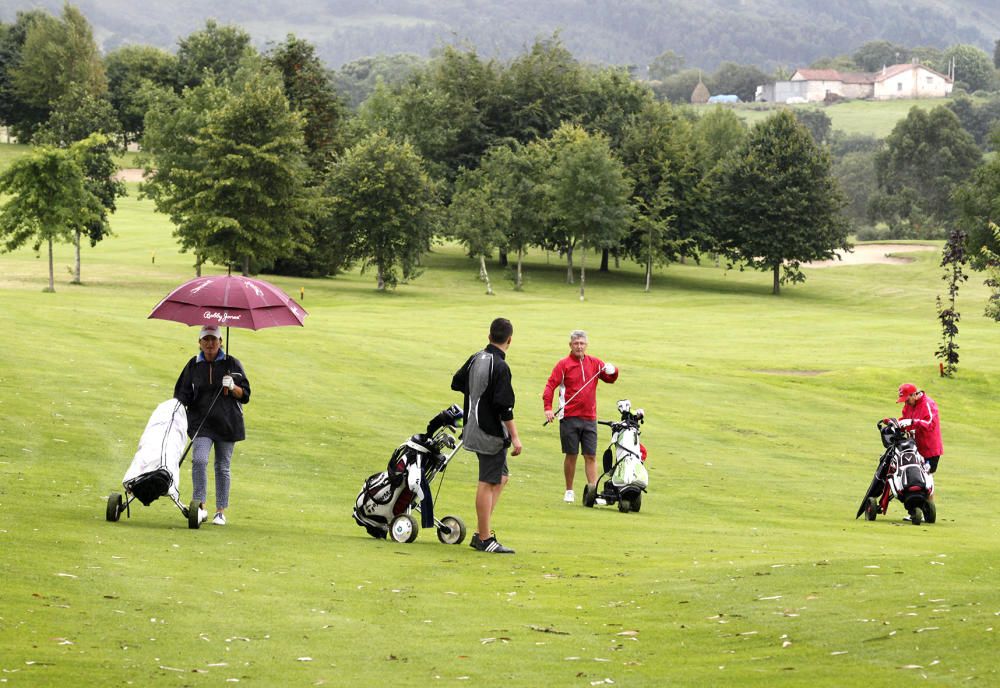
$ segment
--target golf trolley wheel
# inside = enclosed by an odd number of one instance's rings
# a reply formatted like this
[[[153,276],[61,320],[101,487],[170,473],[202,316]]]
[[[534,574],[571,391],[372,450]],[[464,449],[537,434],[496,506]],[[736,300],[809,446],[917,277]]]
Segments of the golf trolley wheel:
[[[936,506],[933,502],[928,501],[924,507],[924,519],[926,523],[931,524],[936,523]]]
[[[878,513],[878,500],[874,497],[870,497],[865,504],[865,520],[872,521],[876,520]]]
[[[642,500],[642,492],[638,492],[632,501],[631,506],[631,510],[634,512],[639,512],[641,508]]]
[[[620,512],[626,513],[632,510],[632,500],[623,497],[619,499],[618,507]]]
[[[199,529],[201,524],[199,516],[200,503],[196,500],[193,500],[188,507],[188,525],[189,529]]]
[[[585,507],[591,508],[595,505],[597,496],[597,486],[588,484],[584,486],[582,502]]]
[[[403,543],[411,543],[416,540],[419,532],[419,526],[415,518],[409,514],[400,514],[394,518],[390,524],[389,536],[396,542]]]
[[[464,541],[466,534],[466,527],[463,521],[456,516],[449,515],[441,518],[441,526],[437,528],[437,536],[440,542],[444,544],[459,544]]]
[[[106,510],[106,520],[110,522],[117,522],[120,518],[121,513],[123,509],[123,498],[121,494],[116,492],[113,492],[108,495]]]
[[[911,521],[912,525],[920,525],[923,520],[923,511],[920,507],[916,507],[910,511]]]

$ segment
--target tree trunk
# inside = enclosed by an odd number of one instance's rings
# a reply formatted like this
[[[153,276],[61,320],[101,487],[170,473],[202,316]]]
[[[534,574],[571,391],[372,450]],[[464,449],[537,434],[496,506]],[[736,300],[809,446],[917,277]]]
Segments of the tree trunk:
[[[645,292],[649,292],[651,288],[652,260],[651,255],[647,256],[646,269]]]
[[[196,261],[195,265],[196,273],[196,277],[202,277],[202,267],[203,259],[201,253],[195,253]]]
[[[613,255],[614,255],[614,263],[616,270],[620,268],[620,256],[618,251],[616,250]]]
[[[507,251],[500,250],[499,253],[499,263],[501,267],[507,267],[509,263]]]
[[[377,291],[385,291],[385,282],[381,265],[379,265],[377,269]]]
[[[609,257],[610,251],[607,247],[602,250],[602,256],[599,271],[605,273],[609,272]]]
[[[516,276],[515,283],[515,290],[520,291],[523,285],[522,266],[524,253],[522,249],[518,249],[517,254]]]
[[[250,275],[250,260],[248,255],[244,255],[242,262],[242,274],[247,277],[251,276]]]
[[[493,295],[493,292],[490,281],[486,266],[485,256],[480,254],[480,279],[486,283],[486,295]]]
[[[780,265],[773,265],[773,284],[772,295],[780,295]]]
[[[53,240],[50,236],[48,240],[48,258],[49,278],[48,287],[43,291],[54,292],[54,276],[53,253]]]
[[[581,265],[580,286],[580,290],[579,297],[582,302],[585,298],[585,261],[587,252],[585,248],[581,255]]]
[[[567,260],[567,284],[574,284],[573,267],[573,247],[568,245],[566,250]]]
[[[81,233],[78,229],[75,234],[75,255],[74,278],[71,283],[74,284],[81,284]]]

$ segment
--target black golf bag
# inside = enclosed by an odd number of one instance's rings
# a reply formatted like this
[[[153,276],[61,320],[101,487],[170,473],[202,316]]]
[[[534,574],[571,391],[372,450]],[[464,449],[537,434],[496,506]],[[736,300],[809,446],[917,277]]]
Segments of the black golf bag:
[[[447,544],[459,544],[467,534],[464,524],[457,516],[446,516],[438,521],[434,516],[434,501],[429,488],[437,474],[445,470],[462,443],[456,441],[454,435],[462,418],[462,410],[454,405],[433,416],[424,433],[415,435],[395,449],[385,470],[367,478],[356,500],[352,515],[358,525],[364,527],[373,538],[386,538],[389,534],[396,542],[411,542],[416,539],[420,527],[411,512],[414,508],[421,513],[421,525],[426,528],[436,526],[439,540]]]
[[[885,451],[880,458],[871,484],[856,514],[857,519],[863,512],[867,520],[874,521],[879,514],[886,514],[889,503],[894,497],[902,503],[914,525],[918,525],[923,521],[930,523],[936,522],[936,505],[931,499],[934,491],[933,475],[929,471],[925,461],[918,451],[908,425],[902,425],[897,419],[890,418],[879,421],[877,425]]]

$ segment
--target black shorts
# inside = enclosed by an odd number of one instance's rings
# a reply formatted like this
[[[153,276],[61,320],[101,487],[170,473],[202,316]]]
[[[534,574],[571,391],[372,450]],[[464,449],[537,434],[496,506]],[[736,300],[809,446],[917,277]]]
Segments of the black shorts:
[[[496,454],[481,454],[477,452],[477,456],[479,460],[479,481],[482,482],[495,485],[501,483],[504,476],[509,475],[506,459],[506,447]]]
[[[931,457],[927,457],[925,460],[929,465],[929,472],[934,473],[936,472],[940,456],[935,456]]]
[[[560,436],[563,454],[579,455],[582,444],[582,453],[587,456],[597,455],[597,425],[596,420],[588,420],[577,417],[565,417],[560,422]]]

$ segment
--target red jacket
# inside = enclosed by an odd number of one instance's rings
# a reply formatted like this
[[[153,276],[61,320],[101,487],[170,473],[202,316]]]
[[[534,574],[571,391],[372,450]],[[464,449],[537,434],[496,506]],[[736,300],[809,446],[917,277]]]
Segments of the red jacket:
[[[617,369],[610,375],[603,372],[604,362],[595,357],[587,355],[581,360],[570,354],[556,364],[549,377],[542,395],[545,410],[552,410],[554,390],[560,388],[560,406],[567,399],[573,398],[564,409],[563,417],[577,417],[587,420],[597,420],[596,394],[596,380],[583,387],[585,383],[596,375],[605,383],[614,383],[620,373]]]
[[[922,393],[913,407],[904,403],[902,411],[902,419],[913,419],[912,425],[915,429],[915,438],[918,452],[925,458],[943,455],[943,445],[941,437],[940,420],[937,404],[926,393]]]

